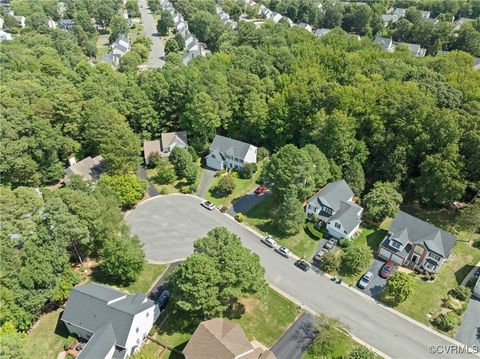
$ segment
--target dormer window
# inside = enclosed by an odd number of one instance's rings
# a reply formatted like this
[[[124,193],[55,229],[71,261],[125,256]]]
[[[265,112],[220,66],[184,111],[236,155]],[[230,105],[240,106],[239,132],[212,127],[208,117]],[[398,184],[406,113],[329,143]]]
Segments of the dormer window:
[[[335,224],[335,228],[340,229],[341,227],[341,226],[337,221]]]
[[[441,256],[433,252],[430,252],[429,255],[429,257],[433,259],[438,262],[441,260]]]
[[[394,248],[398,250],[400,250],[402,246],[400,243],[393,240],[391,240],[390,243],[390,245]]]

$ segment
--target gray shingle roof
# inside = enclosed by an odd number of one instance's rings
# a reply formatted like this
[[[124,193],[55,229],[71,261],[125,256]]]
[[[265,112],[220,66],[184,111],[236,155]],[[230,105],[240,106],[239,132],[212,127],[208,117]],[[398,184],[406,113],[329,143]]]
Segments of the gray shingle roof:
[[[93,158],[89,156],[74,164],[68,167],[65,171],[66,175],[72,175],[74,174],[82,176],[85,180],[95,181],[99,179],[101,173],[105,171],[106,167],[102,156],[100,155]]]
[[[428,249],[440,255],[444,258],[448,258],[455,243],[457,238],[451,234],[402,211],[398,211],[389,229],[392,234],[391,238],[400,242],[404,245],[409,242],[413,244],[418,243],[424,243]]]
[[[362,207],[356,204],[351,202],[341,201],[340,204],[340,208],[335,213],[329,220],[330,222],[335,220],[341,223],[345,231],[349,234],[361,221],[361,215],[358,215],[359,211],[361,214]]]
[[[148,309],[156,304],[152,301],[147,299],[143,293],[132,295],[121,292],[112,288],[95,283],[89,283],[73,289],[67,302],[66,308],[62,316],[62,320],[84,328],[96,334],[100,334],[106,326],[111,325],[115,338],[115,344],[125,347],[129,332],[135,315]]]
[[[216,135],[210,147],[210,152],[217,150],[222,153],[227,153],[231,155],[239,158],[244,159],[251,145],[247,143],[226,137],[220,135]]]
[[[342,201],[348,201],[354,194],[344,179],[338,181],[329,183],[307,201],[310,202],[316,200],[318,203],[323,204],[331,208],[335,211],[340,210],[340,205]],[[324,202],[320,202],[322,198]]]
[[[100,358],[105,358],[111,349],[115,344],[115,335],[112,327],[110,323],[109,323],[98,330],[90,339],[87,344],[82,350],[78,356],[77,359]]]

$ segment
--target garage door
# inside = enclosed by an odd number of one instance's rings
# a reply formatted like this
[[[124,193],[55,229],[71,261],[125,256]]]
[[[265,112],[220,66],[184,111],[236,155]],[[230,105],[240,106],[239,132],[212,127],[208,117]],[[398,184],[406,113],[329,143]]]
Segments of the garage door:
[[[403,263],[403,258],[399,256],[394,254],[387,250],[383,248],[380,248],[379,255],[382,258],[388,260],[392,260],[395,264],[400,265]]]
[[[397,255],[393,254],[392,253],[391,259],[394,263],[398,265],[402,265],[403,261],[403,258]]]
[[[390,259],[391,254],[392,253],[387,250],[381,247],[379,252],[378,255],[382,258],[388,260]]]

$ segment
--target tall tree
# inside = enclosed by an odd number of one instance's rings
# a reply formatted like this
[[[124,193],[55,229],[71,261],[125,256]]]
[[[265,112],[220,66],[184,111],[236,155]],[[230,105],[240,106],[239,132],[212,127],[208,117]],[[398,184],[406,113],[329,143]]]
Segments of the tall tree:
[[[363,204],[365,207],[365,216],[370,219],[376,222],[382,222],[385,218],[394,216],[403,200],[403,198],[401,194],[397,192],[395,184],[387,182],[376,182],[370,192],[363,198]]]
[[[291,188],[284,193],[281,197],[281,201],[277,208],[273,212],[273,223],[280,233],[286,236],[290,236],[299,233],[303,228],[305,221],[305,214],[303,210],[302,202],[297,198],[296,188]]]
[[[314,170],[314,174],[315,186],[316,188],[320,188],[327,184],[327,183],[332,177],[330,170],[330,165],[325,155],[314,145],[308,144],[301,149],[306,152],[310,158],[312,162]]]

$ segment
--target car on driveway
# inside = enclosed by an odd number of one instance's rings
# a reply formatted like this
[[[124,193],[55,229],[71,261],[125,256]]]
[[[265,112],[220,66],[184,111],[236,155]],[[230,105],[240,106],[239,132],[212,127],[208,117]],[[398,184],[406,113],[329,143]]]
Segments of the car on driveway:
[[[320,261],[323,256],[328,252],[326,249],[322,249],[318,251],[313,258],[314,261]]]
[[[265,186],[261,185],[254,191],[254,194],[258,196],[263,194],[266,193],[267,190]]]
[[[295,264],[296,266],[301,269],[305,272],[309,270],[311,266],[310,265],[309,263],[302,259],[300,259],[295,262]]]
[[[214,210],[215,209],[215,205],[212,202],[208,201],[204,201],[200,204],[204,207],[210,210]]]
[[[167,290],[165,290],[161,292],[157,300],[160,310],[164,310],[166,306],[168,303],[170,296],[170,292]]]
[[[330,239],[325,243],[324,248],[328,249],[332,249],[335,244],[336,244],[336,240],[332,238]]]
[[[362,289],[364,289],[369,285],[372,280],[374,275],[373,274],[372,272],[367,272],[359,281],[357,284],[358,287]]]
[[[381,277],[386,279],[387,278],[394,272],[395,268],[395,263],[392,261],[388,261],[381,269],[379,274],[380,276]]]
[[[291,256],[291,251],[287,248],[283,246],[275,248],[275,251],[285,257],[288,258]]]
[[[277,246],[277,242],[274,240],[272,238],[269,234],[261,239],[261,242],[268,246],[268,247],[272,248],[276,248]]]

